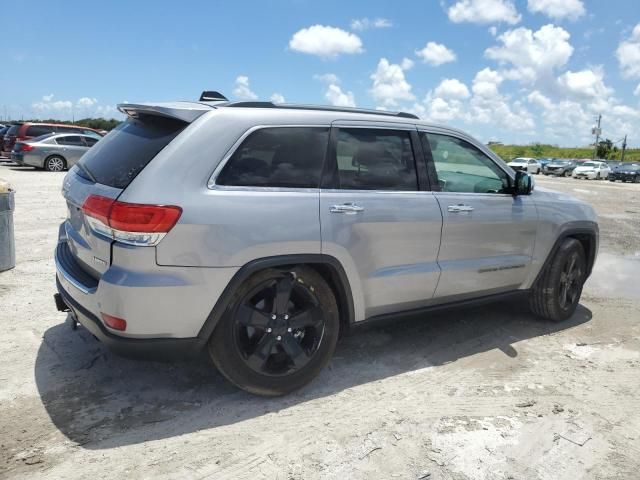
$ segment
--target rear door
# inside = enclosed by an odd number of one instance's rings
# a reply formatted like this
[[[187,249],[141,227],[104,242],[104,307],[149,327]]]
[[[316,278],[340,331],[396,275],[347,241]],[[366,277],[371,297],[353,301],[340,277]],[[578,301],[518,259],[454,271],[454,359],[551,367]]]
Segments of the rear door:
[[[422,306],[430,301],[434,293],[440,272],[437,261],[442,218],[438,204],[426,183],[426,170],[423,162],[415,163],[422,155],[415,127],[411,125],[364,122],[335,122],[332,131],[331,149],[320,195],[320,211],[322,242],[322,252],[339,259],[350,277],[356,279],[358,285],[351,285],[356,305],[356,320]]]
[[[87,152],[76,166],[69,171],[63,183],[63,195],[66,199],[68,210],[68,217],[64,224],[69,249],[76,259],[87,272],[97,278],[108,268],[111,262],[111,239],[92,230],[81,208],[89,196],[96,195],[116,199],[142,169],[187,126],[187,122],[151,115],[141,115],[135,119],[130,119],[122,123]]]
[[[420,132],[420,136],[429,162],[429,171],[436,180],[439,191],[434,193],[443,214],[442,238],[438,258],[438,263],[442,271],[435,295],[440,300],[453,300],[502,292],[517,289],[524,281],[530,268],[537,227],[537,211],[531,196],[513,196],[510,192],[510,178],[506,171],[487,155],[469,141],[449,134]]]

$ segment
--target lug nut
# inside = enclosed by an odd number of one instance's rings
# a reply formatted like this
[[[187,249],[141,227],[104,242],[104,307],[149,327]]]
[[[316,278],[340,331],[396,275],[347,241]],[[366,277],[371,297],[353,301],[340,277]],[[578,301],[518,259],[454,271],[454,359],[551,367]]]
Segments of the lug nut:
[[[286,313],[284,316],[284,320],[288,320],[289,318],[289,317]]]
[[[279,342],[282,338],[279,334],[276,338]]]
[[[274,313],[271,317],[272,320],[275,320],[276,319],[276,315]]]
[[[292,328],[288,328],[287,331],[289,333],[293,332],[292,331]]]
[[[267,333],[271,333],[272,332],[272,328],[267,328],[266,331]]]

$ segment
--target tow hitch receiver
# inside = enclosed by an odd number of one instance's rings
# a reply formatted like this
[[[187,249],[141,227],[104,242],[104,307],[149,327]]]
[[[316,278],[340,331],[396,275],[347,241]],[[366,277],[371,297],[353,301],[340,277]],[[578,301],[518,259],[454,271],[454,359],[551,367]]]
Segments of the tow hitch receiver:
[[[61,312],[68,312],[71,310],[70,309],[64,301],[62,297],[59,293],[55,293],[57,294],[54,294],[54,298],[57,310]]]

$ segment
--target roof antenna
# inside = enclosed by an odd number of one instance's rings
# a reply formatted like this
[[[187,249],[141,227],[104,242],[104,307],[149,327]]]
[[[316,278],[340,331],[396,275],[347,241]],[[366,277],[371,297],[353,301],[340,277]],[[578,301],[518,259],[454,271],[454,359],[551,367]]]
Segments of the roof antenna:
[[[228,100],[225,96],[220,93],[216,91],[203,91],[200,97],[199,101],[228,101]]]

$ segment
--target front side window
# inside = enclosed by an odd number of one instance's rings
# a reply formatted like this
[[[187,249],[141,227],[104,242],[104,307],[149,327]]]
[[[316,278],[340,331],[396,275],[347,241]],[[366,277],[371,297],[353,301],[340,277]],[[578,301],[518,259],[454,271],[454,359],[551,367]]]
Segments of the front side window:
[[[337,167],[337,188],[342,189],[369,190],[418,191],[418,183],[413,152],[409,132],[383,129],[340,128],[337,138],[335,163]]]
[[[329,127],[275,127],[259,129],[249,135],[233,154],[216,179],[216,185],[235,186],[302,188],[318,188],[322,169],[328,143]]]
[[[437,181],[440,191],[449,192],[472,193],[509,193],[509,178],[507,174],[482,152],[466,141],[451,136],[427,133],[421,135],[425,151],[431,150]]]

